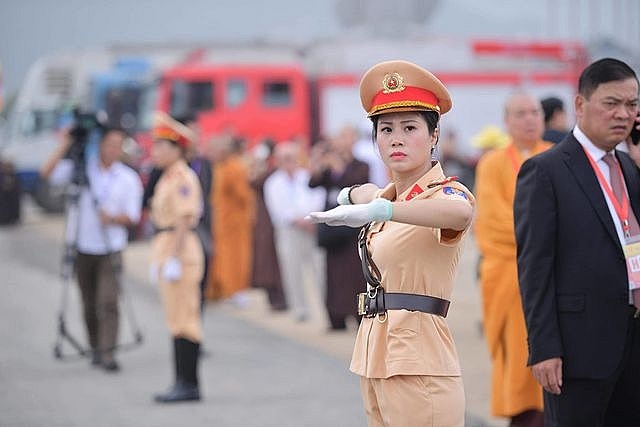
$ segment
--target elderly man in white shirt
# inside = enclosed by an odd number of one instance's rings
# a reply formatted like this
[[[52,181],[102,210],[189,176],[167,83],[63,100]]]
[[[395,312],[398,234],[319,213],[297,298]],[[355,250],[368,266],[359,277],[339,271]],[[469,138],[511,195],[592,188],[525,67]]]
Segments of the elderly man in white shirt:
[[[117,340],[119,320],[118,298],[122,259],[122,251],[128,244],[128,229],[139,221],[141,213],[142,183],[137,173],[121,162],[126,134],[120,129],[106,129],[101,139],[98,158],[89,158],[83,163],[64,157],[75,140],[70,134],[64,134],[61,143],[41,169],[41,176],[56,184],[73,183],[80,184],[77,205],[69,212],[66,238],[68,245],[76,248],[75,269],[82,298],[85,324],[92,353],[92,365],[101,367],[108,372],[117,372],[120,368],[114,357]],[[83,171],[74,170],[85,163],[86,180],[77,180]]]
[[[315,225],[303,218],[311,212],[323,208],[326,194],[322,188],[313,189],[308,186],[310,175],[309,171],[299,166],[300,154],[298,144],[287,142],[278,145],[274,151],[278,169],[265,181],[264,188],[265,202],[274,227],[276,249],[282,274],[286,299],[297,321],[307,321],[309,311],[305,287],[305,273],[310,274],[317,286],[324,283],[323,254],[316,244]]]

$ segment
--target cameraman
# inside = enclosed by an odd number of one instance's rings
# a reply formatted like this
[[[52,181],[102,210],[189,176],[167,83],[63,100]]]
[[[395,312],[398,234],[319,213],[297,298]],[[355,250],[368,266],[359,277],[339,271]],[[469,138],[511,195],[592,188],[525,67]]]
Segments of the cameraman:
[[[82,298],[85,323],[92,352],[91,365],[102,367],[106,372],[117,372],[120,368],[114,357],[117,340],[119,320],[118,299],[123,250],[128,243],[128,229],[139,221],[141,210],[142,184],[136,172],[122,163],[123,145],[127,136],[123,130],[115,128],[106,128],[101,137],[98,157],[85,160],[86,139],[78,137],[79,133],[74,129],[62,131],[60,144],[39,172],[42,177],[58,184],[75,183],[80,186],[77,210],[77,224],[70,225],[77,230],[75,245],[77,251],[74,265]],[[79,174],[85,175],[83,179],[77,180]]]

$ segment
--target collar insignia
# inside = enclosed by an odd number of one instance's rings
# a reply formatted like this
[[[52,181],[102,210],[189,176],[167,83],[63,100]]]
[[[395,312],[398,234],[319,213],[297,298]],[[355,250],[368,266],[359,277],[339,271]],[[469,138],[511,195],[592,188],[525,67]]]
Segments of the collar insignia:
[[[424,191],[418,184],[415,184],[412,188],[409,193],[406,197],[405,200],[408,201],[412,199],[420,194]]]

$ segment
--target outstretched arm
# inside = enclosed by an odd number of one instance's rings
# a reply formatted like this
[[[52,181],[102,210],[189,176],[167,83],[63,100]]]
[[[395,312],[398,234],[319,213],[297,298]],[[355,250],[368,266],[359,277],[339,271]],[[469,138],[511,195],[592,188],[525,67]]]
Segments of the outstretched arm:
[[[390,220],[408,224],[460,231],[468,227],[473,214],[473,209],[470,203],[465,200],[435,199],[415,200],[410,203],[404,202],[391,202],[383,198],[377,198],[368,203],[351,205],[342,205],[325,212],[311,212],[308,217],[311,221],[326,223],[330,225],[346,225],[352,227],[359,227],[371,221],[385,221]]]

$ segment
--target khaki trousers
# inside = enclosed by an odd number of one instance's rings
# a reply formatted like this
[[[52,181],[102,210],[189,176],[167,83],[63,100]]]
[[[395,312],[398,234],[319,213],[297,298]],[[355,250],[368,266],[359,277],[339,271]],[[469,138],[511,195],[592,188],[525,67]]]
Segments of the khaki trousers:
[[[313,280],[313,285],[317,290],[320,297],[324,300],[324,288],[326,272],[324,251],[318,249],[315,236],[294,226],[283,226],[275,228],[274,235],[277,255],[283,282],[283,289],[288,306],[295,316],[302,319],[308,317],[310,313],[309,304],[312,296],[308,294],[305,284],[308,279]]]
[[[360,384],[364,407],[368,422],[368,427],[464,427],[465,400],[462,377],[431,376],[397,375],[386,379],[370,378],[361,377]]]

